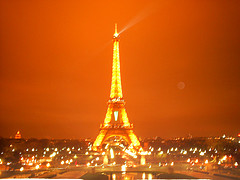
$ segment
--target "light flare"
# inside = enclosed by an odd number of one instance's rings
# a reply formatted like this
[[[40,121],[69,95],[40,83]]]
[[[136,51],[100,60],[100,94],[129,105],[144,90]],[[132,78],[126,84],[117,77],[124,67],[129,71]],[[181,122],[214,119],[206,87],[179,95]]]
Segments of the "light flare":
[[[142,10],[127,23],[124,27],[119,33],[120,34],[127,30],[133,26],[140,22],[152,14],[156,11],[156,7],[157,7],[155,3],[151,3]]]

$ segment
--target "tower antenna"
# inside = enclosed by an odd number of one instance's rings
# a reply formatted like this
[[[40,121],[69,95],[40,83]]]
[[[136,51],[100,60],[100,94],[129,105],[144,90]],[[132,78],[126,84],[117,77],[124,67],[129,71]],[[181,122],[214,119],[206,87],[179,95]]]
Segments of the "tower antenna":
[[[115,30],[114,37],[118,37],[119,33],[118,35],[117,28],[117,23],[115,23]]]
[[[117,23],[115,23],[115,34],[117,34]]]

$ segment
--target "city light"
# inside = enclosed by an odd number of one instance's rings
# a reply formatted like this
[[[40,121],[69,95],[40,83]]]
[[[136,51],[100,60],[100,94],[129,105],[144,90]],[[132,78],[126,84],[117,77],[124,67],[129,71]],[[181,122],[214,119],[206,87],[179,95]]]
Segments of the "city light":
[[[50,156],[51,158],[56,156],[56,152],[53,152]]]
[[[238,168],[239,166],[234,152],[238,152],[238,148],[234,148],[233,151],[229,151],[228,146],[222,148],[218,148],[212,147],[211,149],[202,147],[202,148],[197,147],[192,148],[192,152],[190,147],[185,147],[179,148],[179,151],[177,152],[175,147],[170,146],[164,149],[160,148],[155,148],[151,144],[147,149],[150,151],[143,151],[143,149],[138,152],[133,148],[134,146],[130,144],[129,146],[122,144],[117,144],[116,152],[109,142],[107,146],[109,151],[98,152],[86,151],[87,147],[78,155],[79,159],[86,158],[87,161],[86,166],[88,167],[103,168],[111,165],[113,169],[118,167],[124,172],[125,168],[129,167],[134,168],[140,165],[148,165],[140,168],[146,168],[156,170],[152,167],[158,166],[159,168],[169,166],[177,166],[181,164],[181,161],[178,162],[178,159],[165,163],[163,159],[169,158],[172,156],[180,156],[186,162],[190,163],[189,166],[196,166],[193,168],[199,168],[202,170],[208,171],[209,167],[218,164],[218,168],[230,169],[234,167],[234,168]],[[57,167],[55,162],[58,161],[59,166],[66,164],[68,168],[79,166],[75,163],[73,163],[77,157],[77,154],[69,155],[68,154],[72,149],[72,145],[69,152],[66,147],[63,152],[59,151],[60,155],[58,158],[54,158],[58,152],[56,148],[49,148],[49,152],[47,152],[47,148],[38,150],[41,155],[32,153],[36,151],[36,149],[31,147],[28,155],[21,155],[20,160],[21,165],[23,168],[20,167],[19,172],[24,171],[27,169],[32,169],[51,168],[53,163],[55,168]],[[118,155],[126,160],[120,164],[117,157],[115,157]],[[209,155],[210,151],[214,152],[218,150],[222,155],[213,153]],[[10,166],[13,162],[5,162],[5,166]],[[155,158],[157,159],[153,160],[158,163],[154,165],[151,160]],[[184,152],[188,150],[188,155],[183,156]],[[43,159],[43,153],[44,152],[48,155]],[[109,162],[108,157],[115,159],[115,161],[110,160]],[[121,153],[117,149],[121,147]],[[14,146],[10,147],[11,152]],[[4,164],[1,158],[0,163]],[[193,157],[193,152],[196,152],[194,156]],[[85,156],[85,153],[89,155],[90,156]],[[162,152],[169,152],[169,154],[165,153]],[[163,162],[159,161],[162,158]],[[224,150],[226,153],[222,153]],[[129,162],[129,156],[131,159]],[[132,160],[136,157],[136,160]],[[234,141],[237,143],[239,141]],[[163,153],[165,155],[160,155]],[[211,159],[206,159],[211,157]],[[154,142],[153,140],[150,142]],[[131,161],[135,161],[134,163]],[[136,156],[139,155],[140,157]]]
[[[142,179],[145,180],[146,176],[145,171],[142,175]]]
[[[121,171],[125,172],[126,170],[126,165],[122,165],[121,167]]]
[[[150,174],[152,173],[148,174],[148,180],[152,180],[152,174]]]
[[[116,180],[116,174],[112,174],[112,180]]]
[[[145,165],[146,163],[145,156],[143,155],[142,154],[141,158],[140,162],[141,160],[140,164],[142,165]]]
[[[111,147],[110,152],[111,159],[114,159],[114,153],[112,148]]]
[[[220,160],[222,161],[226,161],[227,159],[227,155],[223,156],[224,157]]]

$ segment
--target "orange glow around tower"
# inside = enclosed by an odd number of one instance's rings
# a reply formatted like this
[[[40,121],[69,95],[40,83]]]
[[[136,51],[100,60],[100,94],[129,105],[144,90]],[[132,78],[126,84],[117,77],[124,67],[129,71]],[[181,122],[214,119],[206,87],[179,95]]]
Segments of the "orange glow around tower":
[[[95,141],[93,145],[93,150],[101,150],[101,146],[103,142],[107,140],[109,138],[115,136],[119,136],[126,140],[128,144],[132,144],[136,149],[140,149],[140,143],[137,137],[134,133],[132,129],[133,129],[133,125],[129,123],[129,119],[128,119],[125,107],[125,102],[123,99],[122,89],[121,82],[120,66],[119,49],[119,43],[120,39],[119,35],[117,31],[117,25],[115,25],[115,32],[113,36],[113,56],[112,73],[111,90],[110,95],[110,99],[108,102],[108,107],[105,119],[103,124],[101,124],[100,128],[100,132]]]

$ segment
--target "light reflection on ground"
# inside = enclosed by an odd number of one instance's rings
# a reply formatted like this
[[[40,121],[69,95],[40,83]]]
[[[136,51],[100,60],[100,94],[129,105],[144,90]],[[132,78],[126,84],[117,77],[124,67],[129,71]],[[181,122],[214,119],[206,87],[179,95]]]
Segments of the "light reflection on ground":
[[[128,173],[114,173],[110,175],[109,174],[109,179],[116,180],[131,180],[138,179],[147,180],[151,180],[156,177],[153,176],[155,175],[153,175],[150,173],[144,173],[146,172],[140,173],[136,173],[130,172]]]

